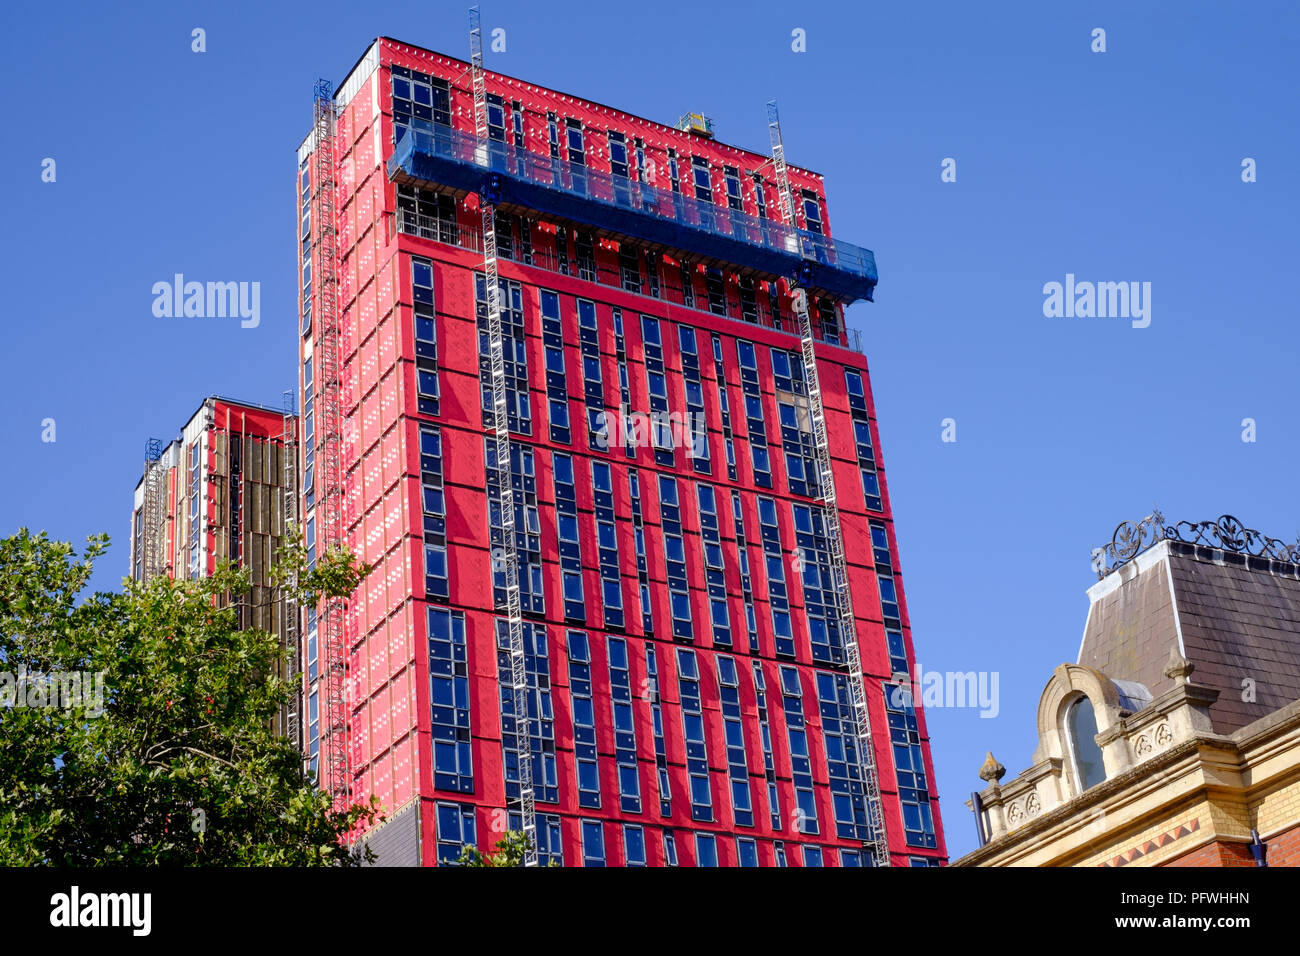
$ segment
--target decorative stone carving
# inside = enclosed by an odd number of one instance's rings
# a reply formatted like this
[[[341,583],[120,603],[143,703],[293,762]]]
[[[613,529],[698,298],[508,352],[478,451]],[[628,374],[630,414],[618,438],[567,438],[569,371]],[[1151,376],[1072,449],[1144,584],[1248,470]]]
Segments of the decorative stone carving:
[[[989,750],[985,761],[978,772],[981,779],[991,783],[1000,781],[1006,773],[1005,767],[998,762]]]
[[[1163,672],[1165,676],[1178,683],[1185,683],[1190,682],[1190,677],[1196,666],[1180,654],[1177,647],[1171,647],[1170,658]]]
[[[1162,719],[1153,727],[1149,727],[1135,737],[1132,743],[1133,751],[1136,757],[1143,758],[1151,755],[1160,750],[1166,749],[1174,742],[1174,734],[1167,720]]]
[[[1035,818],[1043,812],[1042,803],[1039,796],[1035,791],[1008,804],[1006,810],[1006,815],[1008,830],[1013,830]]]

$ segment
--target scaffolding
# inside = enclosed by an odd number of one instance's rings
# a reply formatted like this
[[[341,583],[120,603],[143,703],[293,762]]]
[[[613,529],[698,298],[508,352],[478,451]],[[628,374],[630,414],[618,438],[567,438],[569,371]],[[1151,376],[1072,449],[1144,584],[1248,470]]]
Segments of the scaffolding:
[[[818,465],[820,498],[831,567],[831,592],[835,595],[840,632],[848,672],[859,768],[861,773],[869,835],[863,847],[872,855],[875,867],[889,867],[890,860],[869,718],[865,679],[858,642],[856,621],[848,579],[846,561],[815,350],[815,339],[809,313],[806,289],[792,284],[792,307],[799,320],[802,358]],[[766,104],[773,164],[779,194],[781,213],[796,236],[795,206],[786,164],[776,101]]]
[[[675,128],[681,131],[688,132],[711,139],[714,135],[712,118],[698,112],[688,112],[680,117],[675,124]]]
[[[499,174],[488,172],[479,193],[484,253],[485,290],[488,312],[496,460],[503,533],[503,556],[510,653],[513,709],[515,718],[519,774],[519,810],[527,842],[523,865],[536,866],[538,861],[527,674],[524,643],[515,530],[515,516],[507,392],[504,364],[504,344],[499,295],[494,200],[500,197]],[[470,9],[471,67],[476,131],[482,154],[475,157],[480,166],[488,167],[488,131],[480,13],[477,5]]]
[[[165,571],[164,552],[166,548],[165,533],[167,502],[167,469],[162,459],[163,441],[151,437],[146,443],[144,474],[144,496],[141,540],[143,548],[143,557],[141,580],[146,581]]]
[[[342,406],[341,332],[338,302],[337,157],[336,140],[337,116],[331,83],[322,79],[314,87],[314,140],[311,192],[311,211],[315,253],[314,277],[315,351],[318,380],[318,441],[316,457],[320,486],[317,509],[318,554],[341,551],[344,541],[343,516],[344,492],[342,464],[343,419]],[[345,599],[327,596],[321,600],[320,624],[323,637],[325,717],[322,735],[323,788],[332,795],[337,809],[347,805],[350,795],[350,781],[346,692]]]
[[[302,658],[299,627],[301,611],[296,599],[297,576],[295,572],[289,579],[281,582],[281,636],[283,645],[288,653],[287,672],[294,684],[284,729],[287,737],[301,748],[303,742],[300,735],[303,694],[301,667]],[[280,491],[282,503],[282,536],[287,539],[296,534],[298,522],[297,482],[298,456],[297,426],[293,390],[286,390],[283,397],[282,410],[281,452],[282,478]]]

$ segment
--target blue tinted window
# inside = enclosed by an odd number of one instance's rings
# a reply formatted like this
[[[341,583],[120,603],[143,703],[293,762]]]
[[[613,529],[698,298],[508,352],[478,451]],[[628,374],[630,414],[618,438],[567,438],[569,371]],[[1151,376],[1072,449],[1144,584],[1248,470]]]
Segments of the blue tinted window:
[[[697,862],[697,866],[704,867],[714,867],[718,866],[716,839],[712,834],[697,832],[695,836]]]
[[[582,844],[584,867],[602,867],[606,866],[602,823],[598,821],[582,820],[581,825]]]

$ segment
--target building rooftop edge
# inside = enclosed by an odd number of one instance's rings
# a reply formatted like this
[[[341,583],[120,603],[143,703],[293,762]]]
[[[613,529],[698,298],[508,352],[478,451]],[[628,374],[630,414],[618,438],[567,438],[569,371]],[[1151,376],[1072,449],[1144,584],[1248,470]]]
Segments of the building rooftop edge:
[[[682,129],[572,92],[562,90],[485,67],[486,74],[530,86],[538,87],[560,95],[576,99],[625,117],[654,125],[671,134],[683,134]],[[470,62],[454,55],[386,35],[376,38],[376,43],[385,41],[402,46],[409,47],[462,64],[466,70],[470,70]],[[762,161],[770,161],[771,156],[713,137],[709,142],[755,157]],[[787,161],[787,167],[824,180],[819,172]],[[357,68],[365,58],[364,54],[352,70]]]
[[[620,116],[657,126],[667,133],[680,134],[684,131],[676,127],[599,101],[582,95],[561,90],[485,67],[486,74],[521,84],[538,87],[560,95],[570,97],[612,112]],[[385,42],[407,47],[463,64],[468,71],[470,66],[469,62],[457,56],[387,35],[379,35],[372,41],[345,74],[337,89],[336,100],[347,88],[349,83],[358,70],[364,67],[378,44]],[[710,142],[765,162],[770,161],[771,156],[716,138]],[[811,168],[787,162],[789,168],[823,180],[825,176]],[[303,147],[312,139],[313,131],[309,130],[298,145],[299,159],[301,163]],[[351,99],[351,94],[342,96],[342,105],[346,105]]]
[[[203,398],[199,405],[185,420],[181,428],[181,433],[213,403],[217,402],[263,412],[268,412],[280,415],[286,414],[284,409],[241,400],[227,396],[215,394],[210,394]],[[172,446],[181,442],[182,438],[178,436],[173,438],[160,439],[164,453]],[[297,418],[297,412],[291,412],[293,417]]]

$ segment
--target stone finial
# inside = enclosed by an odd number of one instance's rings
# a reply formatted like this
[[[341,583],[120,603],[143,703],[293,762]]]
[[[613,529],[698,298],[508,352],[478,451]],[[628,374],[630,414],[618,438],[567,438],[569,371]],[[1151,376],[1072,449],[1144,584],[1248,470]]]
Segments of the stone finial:
[[[1163,671],[1164,675],[1178,683],[1190,683],[1190,677],[1196,666],[1180,654],[1177,647],[1173,647],[1167,664]]]
[[[984,762],[979,771],[979,777],[986,782],[995,783],[1001,780],[1006,772],[1005,767],[998,762],[989,751]]]

